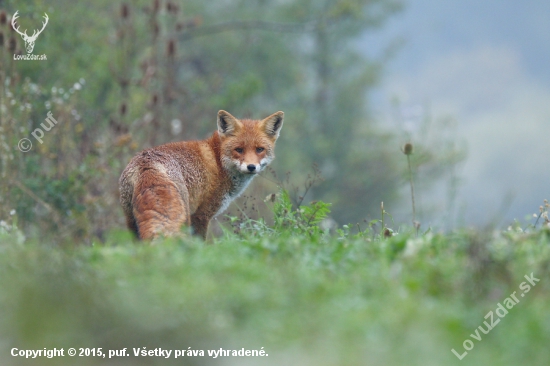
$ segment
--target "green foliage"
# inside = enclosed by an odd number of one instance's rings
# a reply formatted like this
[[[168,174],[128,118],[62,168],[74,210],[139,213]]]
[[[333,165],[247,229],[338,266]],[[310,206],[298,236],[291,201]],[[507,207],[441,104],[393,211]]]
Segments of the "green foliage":
[[[288,191],[281,189],[273,208],[274,214],[274,230],[278,232],[288,232],[299,235],[302,234],[308,234],[315,237],[323,232],[319,226],[323,220],[327,217],[330,212],[330,208],[331,204],[320,201],[316,201],[312,202],[308,205],[301,205],[294,209]]]
[[[229,224],[234,228],[234,232],[239,234],[245,238],[254,237],[261,237],[267,235],[271,236],[307,235],[312,239],[314,238],[318,239],[328,232],[320,227],[322,221],[326,219],[330,213],[330,204],[320,201],[315,201],[307,205],[302,204],[295,207],[291,199],[288,191],[284,188],[280,188],[279,193],[268,196],[266,203],[272,202],[273,222],[272,226],[268,225],[263,218],[256,220],[246,216],[241,217],[235,216],[228,216]]]
[[[424,365],[433,361],[444,365],[458,362],[451,349],[461,350],[462,343],[485,320],[484,316],[518,288],[525,275],[533,273],[540,281],[489,334],[482,336],[465,360],[469,365],[506,364],[547,365],[550,360],[546,347],[550,341],[550,325],[547,315],[550,287],[546,280],[550,277],[550,233],[547,228],[526,233],[513,230],[488,234],[466,231],[449,234],[398,234],[391,238],[370,241],[365,237],[316,237],[291,225],[276,235],[250,236],[246,240],[229,233],[209,246],[194,238],[166,240],[153,245],[133,242],[125,231],[108,234],[105,244],[79,245],[63,248],[52,242],[38,243],[22,238],[17,228],[9,224],[0,224],[0,309],[0,332],[4,340],[0,352],[8,355],[11,346],[23,349],[101,347],[105,350],[138,347],[173,349],[217,349],[264,348],[270,356],[266,360],[253,360],[268,365],[280,365],[282,358],[300,359],[300,364],[333,365],[363,365],[366,358],[382,365]],[[139,365],[212,364],[212,358],[160,359],[131,357],[126,362]],[[284,217],[294,221],[299,214],[283,196],[276,205]],[[65,358],[46,360],[52,365],[74,364],[74,360]],[[106,360],[89,358],[87,364],[104,364]],[[8,357],[7,365],[17,362]]]

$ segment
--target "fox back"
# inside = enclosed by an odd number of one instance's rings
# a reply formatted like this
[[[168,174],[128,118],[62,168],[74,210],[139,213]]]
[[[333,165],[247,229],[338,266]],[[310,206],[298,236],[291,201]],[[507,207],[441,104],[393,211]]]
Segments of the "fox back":
[[[275,157],[274,152],[275,144],[283,124],[284,112],[277,112],[262,120],[239,120],[224,110],[218,112],[217,129],[209,139],[197,141],[187,141],[171,143],[145,150],[133,158],[123,172],[119,181],[120,201],[125,214],[128,227],[141,239],[154,239],[160,235],[169,236],[178,234],[184,225],[191,226],[194,233],[205,238],[211,218],[224,211],[233,199],[240,195],[256,175],[262,171]]]

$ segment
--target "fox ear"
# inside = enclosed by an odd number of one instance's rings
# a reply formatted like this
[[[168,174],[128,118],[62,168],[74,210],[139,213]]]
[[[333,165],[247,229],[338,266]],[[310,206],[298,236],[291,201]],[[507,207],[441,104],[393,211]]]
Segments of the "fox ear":
[[[218,111],[217,124],[219,135],[223,137],[229,136],[235,133],[242,125],[240,121],[239,121],[233,116],[229,113],[223,110]]]
[[[284,112],[280,111],[271,115],[260,122],[266,134],[276,140],[279,136],[280,131],[283,125]]]

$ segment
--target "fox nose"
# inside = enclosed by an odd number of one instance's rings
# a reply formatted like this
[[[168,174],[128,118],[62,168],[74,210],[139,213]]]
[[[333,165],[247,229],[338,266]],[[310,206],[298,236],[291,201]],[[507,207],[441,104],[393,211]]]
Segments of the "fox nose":
[[[247,165],[247,168],[249,172],[252,172],[256,170],[256,166],[254,164],[251,164]]]

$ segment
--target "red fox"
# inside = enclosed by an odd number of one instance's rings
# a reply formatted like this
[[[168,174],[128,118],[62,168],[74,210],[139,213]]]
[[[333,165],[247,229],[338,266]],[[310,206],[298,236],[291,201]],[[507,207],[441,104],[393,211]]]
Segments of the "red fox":
[[[238,120],[226,111],[220,110],[217,117],[217,129],[209,139],[197,141],[188,141],[169,143],[143,151],[133,158],[123,172],[119,180],[120,200],[125,214],[128,227],[141,239],[150,240],[162,235],[172,236],[180,232],[182,225],[190,225],[194,234],[205,239],[210,219],[225,210],[233,199],[239,196],[255,176],[265,168],[275,157],[274,152],[275,144],[283,124],[284,113],[280,111],[262,120]]]

